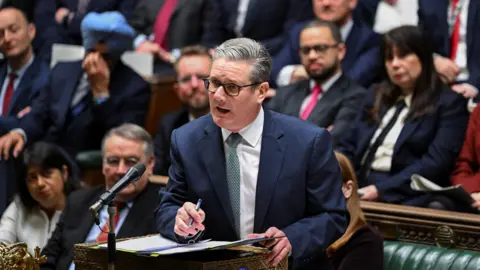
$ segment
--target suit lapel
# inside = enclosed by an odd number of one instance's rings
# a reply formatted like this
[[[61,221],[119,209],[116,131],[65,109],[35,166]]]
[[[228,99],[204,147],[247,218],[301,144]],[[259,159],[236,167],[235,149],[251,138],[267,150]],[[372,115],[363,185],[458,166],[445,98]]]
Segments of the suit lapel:
[[[249,29],[251,27],[254,25],[254,19],[257,15],[258,12],[261,8],[261,4],[262,0],[250,0],[247,9],[247,11],[243,27],[242,28],[242,34],[245,34]]]
[[[187,1],[196,1],[194,0],[179,0],[176,5],[173,12],[172,13],[170,20],[171,22],[173,19],[179,12],[183,7],[184,6],[187,4]],[[163,4],[162,5],[163,7]]]
[[[285,106],[286,106],[286,114],[289,115],[297,117],[301,116],[300,115],[300,111],[302,104],[304,100],[310,93],[310,82],[309,80],[306,80],[299,82],[297,86],[292,95],[287,98]]]
[[[226,177],[226,173],[225,154],[223,145],[223,141],[220,128],[216,126],[210,116],[210,122],[205,129],[205,136],[198,141],[199,149],[199,155],[204,164],[206,170],[208,174],[211,184],[226,215],[230,224],[234,229],[234,223],[230,200],[229,198],[228,187]]]
[[[274,190],[275,190],[284,159],[284,155],[286,146],[284,141],[282,141],[283,133],[280,127],[276,126],[271,114],[268,110],[265,110],[264,127],[262,137],[259,169],[257,182],[255,208],[254,223],[254,232],[261,232],[266,213],[269,208]]]
[[[119,231],[117,238],[131,237],[140,233],[137,226],[138,223],[144,222],[145,213],[146,209],[152,209],[147,205],[156,202],[156,200],[150,200],[150,193],[148,193],[153,191],[153,187],[148,184],[142,193],[138,196],[129,212]],[[153,211],[150,215],[154,215]]]
[[[420,118],[413,121],[409,120],[406,120],[398,138],[394,146],[393,158],[397,154],[399,150],[419,125],[421,122]]]
[[[474,37],[475,33],[477,33],[475,27],[476,25],[480,25],[480,23],[476,23],[477,19],[477,13],[478,13],[477,9],[480,8],[480,4],[479,6],[478,1],[472,0],[471,0],[469,4],[469,7],[467,19],[467,59],[468,59],[473,56],[472,55],[474,50],[475,50]]]
[[[65,118],[69,112],[72,99],[77,87],[83,73],[83,69],[77,62],[69,64],[71,66],[66,66],[65,69],[62,80],[56,86],[60,88],[56,89],[53,89],[54,92],[60,92],[56,94],[61,95],[60,101],[59,108],[60,117]],[[61,121],[63,123],[65,119]]]
[[[341,75],[334,83],[327,92],[325,92],[317,103],[313,110],[307,119],[316,124],[323,121],[321,121],[326,116],[324,112],[331,108],[335,101],[340,98],[343,91],[346,86],[346,82]]]
[[[34,80],[35,76],[38,71],[37,68],[37,64],[38,62],[34,60],[31,65],[26,71],[21,79],[21,80],[17,88],[14,92],[14,94],[8,110],[8,114],[10,114],[14,107],[15,108],[16,101],[23,98],[25,99],[29,99],[29,96],[34,93],[31,93],[32,90],[31,87]],[[20,110],[24,108],[19,108]]]

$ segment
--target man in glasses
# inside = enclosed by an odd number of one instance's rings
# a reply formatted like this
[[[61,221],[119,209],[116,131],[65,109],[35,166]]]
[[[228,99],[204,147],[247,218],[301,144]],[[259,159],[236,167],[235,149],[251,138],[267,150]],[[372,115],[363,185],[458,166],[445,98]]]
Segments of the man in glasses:
[[[271,249],[266,260],[271,264],[276,265],[288,257],[293,265],[293,269],[328,269],[324,256],[326,248],[345,231],[348,215],[341,189],[340,169],[333,153],[331,137],[327,131],[299,119],[263,109],[262,103],[269,88],[268,80],[271,67],[271,58],[265,47],[259,43],[247,38],[237,38],[226,41],[215,50],[210,76],[204,80],[206,88],[209,92],[210,113],[173,131],[171,149],[172,164],[169,170],[169,180],[157,213],[157,226],[161,235],[179,242],[206,239],[230,241],[252,237],[282,237],[268,241],[264,244]],[[194,204],[201,199],[203,203],[197,212]]]
[[[99,198],[104,192],[112,187],[124,176],[131,167],[138,163],[143,163],[146,167],[145,172],[138,180],[122,189],[115,197],[117,212],[114,218],[117,238],[123,238],[136,237],[155,233],[154,210],[158,201],[158,192],[161,186],[149,183],[149,178],[152,174],[154,162],[152,137],[142,127],[132,124],[124,124],[110,130],[105,136],[102,142],[102,152],[103,160],[102,171],[105,178],[105,185],[79,190],[70,194],[61,217],[50,239],[41,254],[47,256],[47,262],[42,265],[42,269],[76,269],[73,263],[74,253],[74,244],[83,243],[103,242],[107,240],[108,225],[107,220],[108,216],[107,207],[103,207],[98,213],[99,219],[99,225],[97,226],[89,209]]]
[[[345,45],[342,41],[339,29],[332,23],[324,21],[312,21],[304,27],[300,35],[300,48],[299,52],[302,64],[310,78],[277,89],[277,94],[269,101],[268,106],[275,111],[310,121],[323,128],[328,128],[336,141],[339,135],[343,134],[349,123],[355,116],[363,97],[367,91],[342,73],[341,61],[344,59],[346,51]]]
[[[154,173],[161,175],[168,175],[168,169],[170,166],[170,140],[172,131],[191,121],[204,115],[209,112],[208,92],[205,90],[203,79],[209,76],[212,60],[207,48],[200,46],[190,46],[182,48],[180,56],[175,65],[177,76],[177,83],[174,84],[174,90],[180,101],[184,103],[183,108],[179,111],[169,113],[163,116],[159,123],[158,132],[155,139],[155,164]]]

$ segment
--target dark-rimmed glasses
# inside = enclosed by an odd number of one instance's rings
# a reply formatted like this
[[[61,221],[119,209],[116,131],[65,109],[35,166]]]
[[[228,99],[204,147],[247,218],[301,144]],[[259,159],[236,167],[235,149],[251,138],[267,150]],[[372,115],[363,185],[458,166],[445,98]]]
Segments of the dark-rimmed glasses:
[[[219,87],[223,87],[224,90],[227,95],[232,96],[238,96],[241,89],[244,88],[260,84],[262,83],[254,83],[246,85],[237,85],[233,83],[227,83],[223,84],[219,82],[214,80],[212,82],[210,79],[206,78],[204,79],[203,79],[205,87],[206,90],[212,93],[215,93],[218,89]]]
[[[311,50],[313,50],[318,54],[322,53],[322,54],[327,52],[328,49],[337,47],[340,44],[338,43],[336,44],[330,44],[332,45],[326,44],[319,44],[311,46],[302,46],[300,47],[300,51],[303,55],[307,55],[309,54]]]

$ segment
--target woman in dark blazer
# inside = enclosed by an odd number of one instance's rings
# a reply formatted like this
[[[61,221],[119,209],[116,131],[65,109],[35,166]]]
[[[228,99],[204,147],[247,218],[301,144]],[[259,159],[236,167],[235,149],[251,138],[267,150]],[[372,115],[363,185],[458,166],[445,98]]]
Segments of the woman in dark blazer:
[[[452,91],[448,86],[442,83],[434,67],[432,50],[428,40],[416,26],[403,26],[387,32],[383,37],[381,52],[384,65],[385,81],[375,86],[367,96],[361,110],[351,128],[341,137],[337,150],[345,154],[355,167],[360,189],[361,199],[416,206],[428,206],[430,199],[428,194],[415,192],[410,187],[410,177],[414,174],[418,174],[442,186],[450,185],[449,175],[454,166],[456,157],[462,145],[468,118],[465,99]]]

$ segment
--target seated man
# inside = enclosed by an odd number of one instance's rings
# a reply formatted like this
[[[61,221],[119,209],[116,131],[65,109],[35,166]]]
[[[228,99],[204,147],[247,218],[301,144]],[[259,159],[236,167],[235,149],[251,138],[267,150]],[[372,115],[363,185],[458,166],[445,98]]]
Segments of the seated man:
[[[323,128],[328,128],[335,140],[345,131],[349,124],[355,117],[365,94],[367,90],[342,74],[341,62],[348,50],[342,41],[340,31],[334,24],[324,21],[312,21],[303,28],[300,38],[300,55],[302,63],[311,79],[302,80],[288,86],[278,88],[274,97],[268,102],[268,106],[274,111],[308,120]]]
[[[271,66],[271,59],[265,47],[250,39],[238,38],[227,41],[216,48],[209,78],[205,80],[205,87],[209,91],[210,113],[173,131],[171,149],[172,164],[169,171],[169,180],[157,213],[157,228],[163,236],[179,242],[200,238],[230,241],[261,235],[285,237],[266,242],[271,251],[267,259],[274,266],[291,254],[294,269],[325,269],[327,265],[324,254],[327,247],[343,234],[348,220],[345,199],[342,194],[340,169],[332,150],[331,135],[326,131],[303,120],[262,109],[262,103],[269,88],[268,82]],[[199,199],[203,200],[202,208],[197,211],[194,205]]]
[[[185,105],[181,111],[169,113],[163,116],[160,121],[157,135],[155,139],[155,164],[154,173],[161,175],[168,175],[168,170],[170,166],[170,140],[172,131],[191,121],[204,115],[209,112],[208,93],[205,88],[202,79],[209,77],[211,62],[211,56],[206,48],[199,46],[190,46],[182,49],[180,57],[175,65],[178,81],[174,86],[174,90],[178,97]]]
[[[313,1],[313,9],[315,14],[318,19],[335,23],[340,29],[342,39],[348,48],[342,62],[342,68],[346,75],[364,87],[368,87],[377,80],[381,69],[379,46],[380,42],[380,37],[359,20],[353,21],[353,11],[356,6],[357,0],[341,0],[339,1]],[[299,46],[300,33],[306,23],[299,23],[293,26],[287,41],[278,55],[274,57],[271,80],[279,86],[286,85],[308,77],[304,67],[300,65],[301,61],[299,56],[300,44]]]
[[[117,238],[123,238],[141,236],[155,233],[154,210],[158,201],[158,193],[160,186],[149,183],[149,178],[152,174],[154,163],[152,138],[144,129],[136,125],[130,124],[125,124],[113,129],[108,132],[103,141],[102,151],[103,159],[103,173],[105,177],[105,186],[90,188],[73,192],[68,198],[66,205],[55,230],[42,252],[47,258],[47,262],[41,265],[41,269],[74,269],[73,259],[74,255],[74,244],[106,241],[108,235],[100,230],[108,232],[107,220],[108,218],[107,207],[103,207],[99,212],[100,225],[98,226],[94,223],[94,219],[89,209],[105,191],[109,189],[124,176],[130,167],[138,163],[144,163],[147,169],[141,178],[135,182],[130,184],[117,194],[115,201],[117,205],[117,215],[116,234]]]
[[[5,58],[0,61],[0,135],[2,135],[18,125],[19,119],[23,117],[30,109],[31,102],[39,94],[40,90],[47,82],[50,69],[47,63],[43,62],[40,58],[34,56],[31,43],[36,34],[36,28],[22,11],[11,6],[0,9],[0,50]]]
[[[21,120],[18,127],[0,139],[0,148],[8,159],[9,151],[13,146],[15,156],[23,149],[25,142],[34,142],[40,140],[56,143],[64,148],[70,155],[74,156],[81,151],[99,149],[101,140],[107,130],[124,123],[144,124],[150,96],[150,91],[146,82],[132,70],[123,64],[120,59],[125,47],[131,45],[131,39],[126,40],[115,33],[107,33],[104,38],[94,30],[85,32],[85,45],[87,53],[83,61],[71,62],[65,62],[57,64],[51,73],[49,82],[33,105],[31,112]],[[106,43],[102,44],[98,41],[107,37]]]

